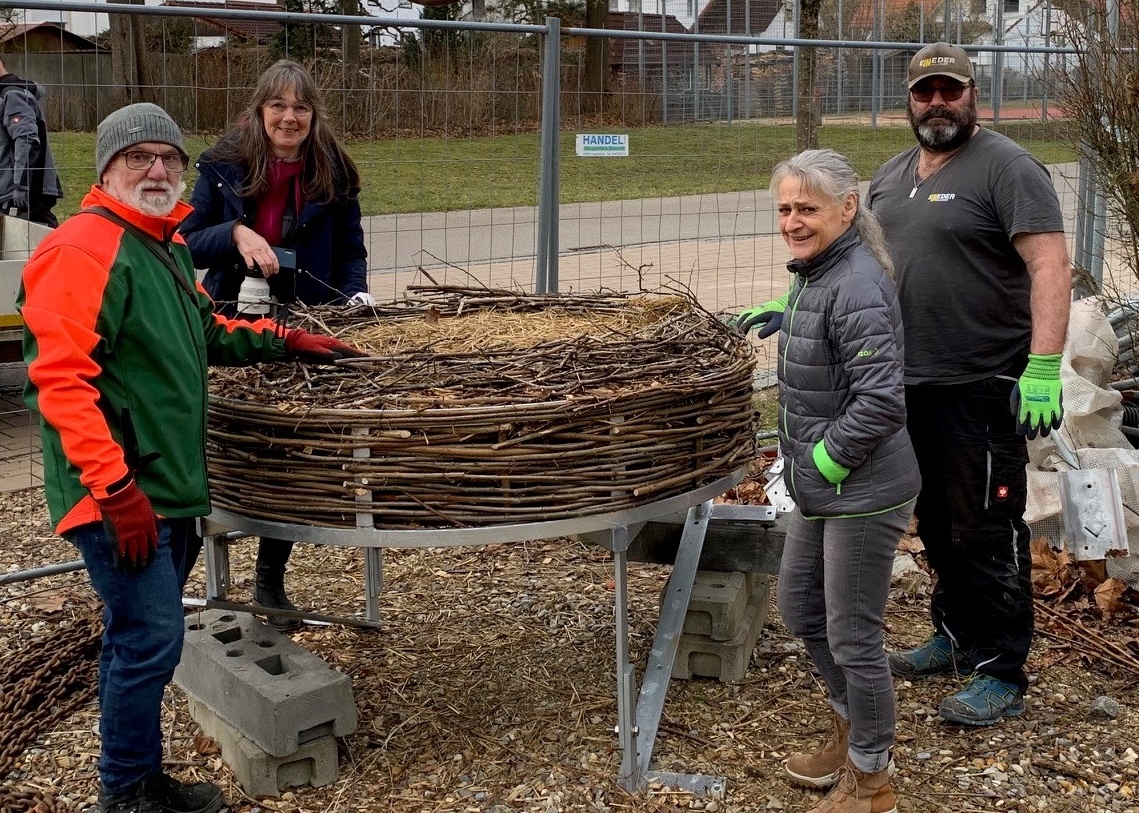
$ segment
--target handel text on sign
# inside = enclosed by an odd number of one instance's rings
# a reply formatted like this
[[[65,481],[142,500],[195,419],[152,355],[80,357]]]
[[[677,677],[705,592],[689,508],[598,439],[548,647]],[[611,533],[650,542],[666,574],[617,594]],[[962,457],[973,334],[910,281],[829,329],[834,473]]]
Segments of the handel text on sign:
[[[627,134],[576,134],[576,156],[620,156],[625,157],[629,156]]]

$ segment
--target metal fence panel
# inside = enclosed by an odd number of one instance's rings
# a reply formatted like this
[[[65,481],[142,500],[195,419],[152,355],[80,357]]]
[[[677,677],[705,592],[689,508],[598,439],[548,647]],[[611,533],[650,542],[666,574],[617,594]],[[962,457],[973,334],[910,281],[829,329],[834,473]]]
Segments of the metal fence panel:
[[[290,15],[289,37],[248,41],[229,33],[212,47],[196,49],[176,35],[189,20],[146,9],[151,83],[137,94],[163,104],[206,147],[239,114],[259,73],[281,53],[304,57],[325,93],[331,126],[343,135],[369,181],[362,193],[373,291],[382,298],[398,296],[407,283],[437,281],[533,288],[541,230],[538,208],[542,165],[540,136],[544,36],[536,26],[453,24],[446,28],[420,28],[406,21],[383,20],[365,28],[359,63],[349,63],[340,45],[347,23],[333,30],[321,15]],[[668,288],[692,291],[709,310],[733,310],[771,298],[786,288],[785,253],[765,184],[772,165],[794,153],[796,40],[687,33],[671,16],[624,14],[624,27],[639,19],[650,34],[609,36],[609,90],[600,104],[585,88],[584,51],[590,32],[570,28],[559,39],[559,205],[553,242],[558,283],[562,290]],[[904,74],[915,45],[830,42],[819,47],[813,110],[820,118],[819,143],[847,153],[870,175],[878,164],[912,142],[904,115]],[[992,46],[975,50],[982,121],[1031,147],[1063,140],[1047,75],[1063,67],[1062,55],[1037,53],[1028,45],[1019,51]],[[90,130],[123,93],[112,84],[108,53],[22,53],[16,41],[9,68],[48,85],[52,130]],[[1079,197],[1074,149],[1053,168],[1073,237],[1079,224],[1102,231],[1102,222],[1083,216],[1095,203]],[[629,157],[588,158],[575,155],[575,134],[610,133],[628,135]],[[72,208],[90,176],[89,155],[66,152],[62,173]],[[242,13],[234,19],[257,19],[281,28],[280,15]],[[1111,267],[1111,242],[1100,250]]]

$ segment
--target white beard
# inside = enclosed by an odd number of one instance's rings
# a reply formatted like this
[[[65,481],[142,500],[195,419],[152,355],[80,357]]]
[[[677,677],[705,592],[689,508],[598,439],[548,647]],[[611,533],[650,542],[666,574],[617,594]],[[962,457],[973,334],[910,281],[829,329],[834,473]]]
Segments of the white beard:
[[[143,179],[129,192],[129,199],[124,201],[129,205],[148,215],[160,217],[169,215],[185,191],[185,183],[181,180],[177,185],[166,182],[157,182],[147,179]]]

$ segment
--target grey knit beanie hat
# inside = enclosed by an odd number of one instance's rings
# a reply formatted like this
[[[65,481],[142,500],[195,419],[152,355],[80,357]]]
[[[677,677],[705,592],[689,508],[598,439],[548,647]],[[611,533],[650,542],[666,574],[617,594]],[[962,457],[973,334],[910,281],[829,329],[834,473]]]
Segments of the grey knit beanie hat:
[[[97,127],[96,158],[97,178],[101,179],[106,167],[118,153],[134,145],[147,142],[165,143],[175,147],[188,158],[180,128],[162,108],[154,104],[143,102],[129,105],[111,113]]]

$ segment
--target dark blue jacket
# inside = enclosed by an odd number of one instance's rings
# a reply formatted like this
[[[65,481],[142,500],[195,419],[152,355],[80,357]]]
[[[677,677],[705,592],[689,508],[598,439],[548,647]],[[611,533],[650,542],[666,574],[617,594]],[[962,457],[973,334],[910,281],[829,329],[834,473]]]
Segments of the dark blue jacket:
[[[358,198],[355,190],[347,191],[345,181],[336,181],[337,195],[330,203],[305,203],[291,231],[282,241],[283,247],[296,250],[297,271],[293,274],[283,271],[270,279],[270,292],[281,302],[298,301],[309,305],[343,303],[353,294],[368,290],[366,256]],[[235,163],[216,163],[208,149],[195,164],[199,172],[190,201],[193,211],[179,227],[190,249],[196,268],[207,270],[202,285],[218,303],[235,303],[244,274],[244,263],[232,240],[232,229],[238,219],[252,228],[255,212],[255,201],[241,197],[238,193],[244,179],[243,169]],[[231,305],[218,307],[224,313],[232,313],[235,308]]]

